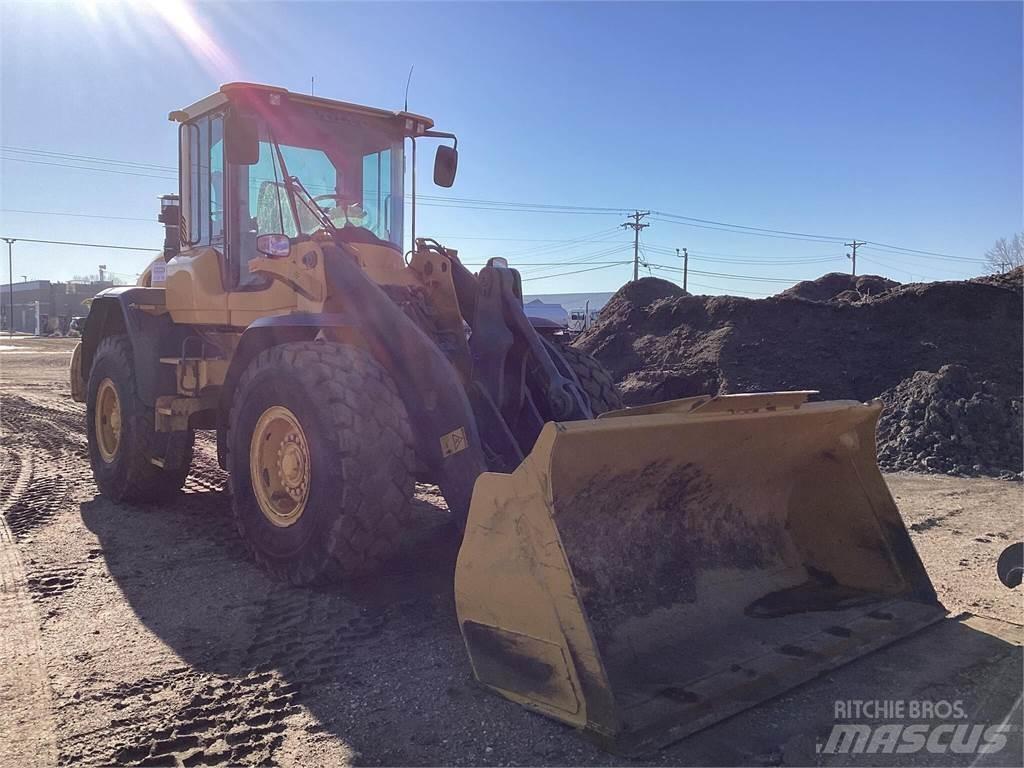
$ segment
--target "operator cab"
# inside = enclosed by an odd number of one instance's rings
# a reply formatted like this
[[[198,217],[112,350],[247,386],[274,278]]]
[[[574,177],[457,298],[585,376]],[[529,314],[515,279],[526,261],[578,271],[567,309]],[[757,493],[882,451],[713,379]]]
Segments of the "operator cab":
[[[249,270],[251,260],[275,254],[257,250],[260,236],[283,235],[293,244],[325,230],[336,240],[364,246],[361,251],[393,268],[403,265],[404,223],[405,138],[454,136],[433,132],[431,119],[406,112],[394,112],[290,92],[279,87],[233,82],[187,108],[170,113],[168,118],[179,123],[180,251],[186,257],[215,250],[224,294],[270,289],[272,278]],[[453,147],[439,146],[434,175],[436,184],[451,186],[458,155]],[[186,266],[186,259],[173,259],[167,270],[168,278]],[[210,322],[211,318],[195,317],[196,322]]]

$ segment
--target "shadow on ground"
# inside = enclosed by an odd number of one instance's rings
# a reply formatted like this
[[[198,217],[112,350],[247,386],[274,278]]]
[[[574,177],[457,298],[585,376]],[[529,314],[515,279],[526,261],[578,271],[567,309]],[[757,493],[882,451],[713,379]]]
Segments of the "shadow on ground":
[[[188,665],[169,679],[128,682],[110,694],[133,699],[166,687],[182,693],[153,726],[152,710],[138,734],[114,740],[110,763],[273,763],[300,703],[318,719],[317,730],[350,746],[356,763],[402,765],[479,764],[620,764],[571,730],[486,692],[474,684],[457,626],[452,591],[456,545],[442,511],[423,502],[407,548],[389,574],[340,590],[317,591],[289,587],[269,580],[250,560],[231,522],[226,492],[189,493],[163,508],[129,509],[98,498],[81,505],[82,520],[99,539],[109,572],[138,618]],[[652,762],[672,764],[743,765],[969,765],[975,755],[947,753],[828,755],[818,752],[835,721],[836,700],[961,700],[973,723],[998,723],[1008,715],[1020,691],[1021,656],[1019,641],[995,636],[976,624],[947,621],[693,736],[656,756]],[[994,764],[1021,764],[1019,729],[1002,753]],[[136,710],[129,700],[124,717]]]

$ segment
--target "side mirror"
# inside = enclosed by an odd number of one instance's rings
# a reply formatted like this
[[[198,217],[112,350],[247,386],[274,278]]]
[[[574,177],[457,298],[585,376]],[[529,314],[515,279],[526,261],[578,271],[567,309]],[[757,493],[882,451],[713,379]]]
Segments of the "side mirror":
[[[458,162],[458,153],[455,148],[441,145],[437,148],[435,156],[433,175],[435,185],[442,187],[449,188],[453,185],[456,174]]]
[[[259,143],[258,128],[256,120],[233,111],[227,115],[225,122],[225,158],[228,164],[247,165],[255,165],[259,160]]]
[[[281,234],[265,234],[257,236],[256,243],[256,247],[257,251],[271,258],[283,258],[288,256],[290,252],[290,242],[288,236]]]

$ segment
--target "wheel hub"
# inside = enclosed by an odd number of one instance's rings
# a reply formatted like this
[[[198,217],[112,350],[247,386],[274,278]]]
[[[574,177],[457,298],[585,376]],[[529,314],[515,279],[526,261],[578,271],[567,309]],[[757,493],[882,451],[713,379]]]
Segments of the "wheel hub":
[[[252,486],[258,503],[265,517],[275,526],[287,527],[296,523],[303,513],[308,497],[310,482],[310,457],[308,443],[304,432],[295,414],[284,406],[273,406],[266,409],[260,417],[253,432],[250,448],[250,465]]]
[[[115,460],[121,440],[122,426],[121,406],[117,390],[110,378],[105,378],[101,382],[97,390],[95,410],[95,428],[97,445],[100,455],[104,462],[110,463]]]
[[[287,493],[296,501],[301,500],[306,490],[306,456],[304,447],[298,444],[300,438],[295,433],[288,433],[278,451],[278,475],[281,483]]]

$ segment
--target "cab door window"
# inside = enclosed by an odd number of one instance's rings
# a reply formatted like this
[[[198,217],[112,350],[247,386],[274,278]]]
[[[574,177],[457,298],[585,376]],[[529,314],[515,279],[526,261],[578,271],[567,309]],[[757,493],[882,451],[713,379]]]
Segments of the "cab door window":
[[[225,238],[225,217],[227,208],[224,197],[223,117],[219,115],[201,118],[184,126],[184,139],[187,145],[188,163],[182,181],[183,192],[187,198],[187,230],[183,235],[183,240],[192,246],[215,245],[223,249]]]
[[[364,155],[362,161],[362,207],[365,213],[365,220],[363,225],[381,239],[397,243],[390,211],[392,203],[391,186],[392,169],[390,147]]]
[[[225,217],[227,208],[225,204],[224,129],[224,121],[222,115],[216,115],[209,120],[209,190],[210,212],[209,218],[210,244],[218,247],[223,250],[225,239]]]

